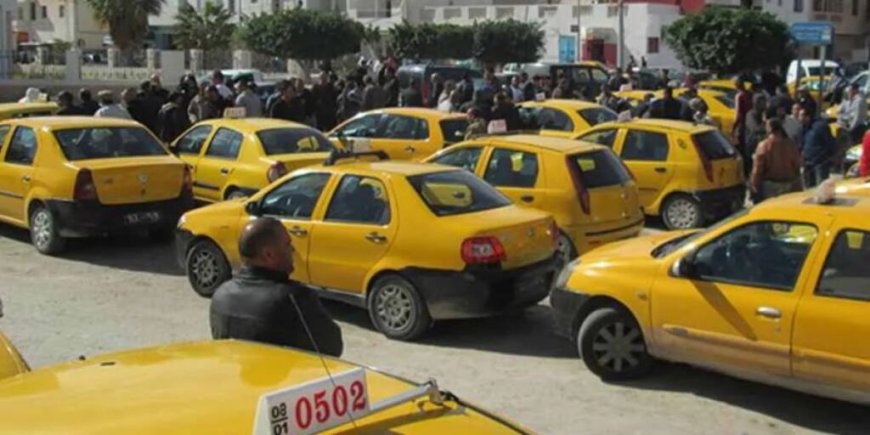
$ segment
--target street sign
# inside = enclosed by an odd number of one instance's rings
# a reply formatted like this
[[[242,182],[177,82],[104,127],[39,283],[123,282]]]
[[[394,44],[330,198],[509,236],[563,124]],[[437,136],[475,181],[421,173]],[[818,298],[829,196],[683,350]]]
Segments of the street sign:
[[[570,35],[559,35],[559,63],[572,63],[577,57],[577,37]]]
[[[796,22],[791,25],[791,33],[794,39],[800,44],[821,45],[830,45],[833,41],[833,25],[828,22]]]

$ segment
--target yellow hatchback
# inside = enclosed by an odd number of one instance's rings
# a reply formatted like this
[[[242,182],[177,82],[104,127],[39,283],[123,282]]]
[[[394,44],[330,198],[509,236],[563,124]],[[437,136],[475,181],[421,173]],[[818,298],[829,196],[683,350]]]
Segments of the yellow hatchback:
[[[728,215],[744,207],[746,192],[742,161],[737,151],[718,129],[712,126],[692,124],[687,122],[652,119],[635,119],[627,122],[602,124],[581,135],[576,139],[606,146],[618,154],[634,175],[640,194],[640,201],[646,215],[661,216],[666,226],[671,229],[685,229],[701,227],[706,223]]]
[[[578,100],[554,99],[541,101],[533,101],[521,103],[518,107],[523,123],[530,130],[540,130],[540,135],[568,138],[572,138],[594,126],[606,122],[614,121],[618,118],[616,112],[604,106],[595,103]]]
[[[637,186],[630,173],[616,155],[608,148],[567,139],[529,135],[509,135],[482,137],[455,145],[431,157],[426,161],[464,168],[475,173],[518,204],[535,208],[552,214],[559,228],[559,252],[565,262],[602,244],[635,236],[643,229],[644,217],[640,206]]]
[[[319,131],[304,125],[281,120],[257,118],[232,119],[226,118],[203,121],[195,125],[177,139],[170,148],[193,169],[193,190],[196,200],[203,202],[216,202],[228,199],[247,197],[291,171],[303,167],[323,162],[334,148],[330,141]]]
[[[560,333],[577,341],[578,350],[589,369],[603,379],[619,380],[644,375],[651,368],[655,358],[700,366],[738,377],[870,405],[870,311],[870,221],[870,198],[847,194],[824,203],[804,192],[773,199],[700,232],[674,232],[612,244],[590,253],[563,269],[550,297]]]
[[[180,221],[176,238],[179,260],[184,266],[193,289],[208,298],[222,282],[230,278],[232,268],[239,266],[238,237],[246,223],[261,216],[272,216],[282,221],[293,239],[295,270],[291,278],[322,291],[322,295],[368,309],[374,327],[392,339],[412,340],[425,332],[434,320],[480,317],[533,305],[545,297],[559,261],[554,254],[558,231],[552,218],[543,212],[514,206],[509,199],[471,173],[453,167],[419,163],[357,160],[387,156],[378,152],[365,154],[334,154],[325,164],[293,172],[247,200],[221,203],[187,213]]]
[[[709,89],[699,89],[696,94],[705,104],[708,110],[708,114],[713,120],[722,132],[730,137],[736,121],[736,101],[727,93]],[[661,98],[663,95],[663,91],[652,92],[646,91],[626,91],[613,93],[615,96],[627,99],[632,106],[636,106],[647,94],[651,94],[656,98]],[[686,94],[687,88],[674,89],[674,96],[681,100],[685,104],[689,104]]]
[[[95,236],[133,231],[148,231],[158,238],[170,237],[179,217],[193,206],[190,172],[184,163],[170,154],[148,130],[134,121],[105,118],[79,117],[40,117],[9,120],[0,123],[0,221],[30,230],[32,242],[38,251],[45,254],[57,254],[65,248],[67,238]]]

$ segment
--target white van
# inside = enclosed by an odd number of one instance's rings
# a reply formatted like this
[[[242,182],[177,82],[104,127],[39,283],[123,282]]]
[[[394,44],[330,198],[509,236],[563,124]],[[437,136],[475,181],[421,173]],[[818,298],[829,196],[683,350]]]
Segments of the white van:
[[[801,76],[802,78],[810,76],[822,76],[822,60],[809,59],[809,60],[801,60]],[[789,84],[797,82],[798,68],[798,61],[794,59],[789,66],[787,73],[786,82]],[[824,75],[828,77],[832,76],[835,70],[839,69],[839,65],[833,61],[826,60],[824,63]]]

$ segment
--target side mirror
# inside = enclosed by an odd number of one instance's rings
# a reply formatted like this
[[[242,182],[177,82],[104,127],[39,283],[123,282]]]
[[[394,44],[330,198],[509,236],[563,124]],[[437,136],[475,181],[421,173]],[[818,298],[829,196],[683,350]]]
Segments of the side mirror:
[[[260,216],[261,212],[261,206],[259,201],[249,200],[245,205],[245,210],[249,215],[254,216]]]
[[[675,262],[671,269],[671,274],[673,277],[688,278],[692,278],[696,275],[695,252],[692,252]]]

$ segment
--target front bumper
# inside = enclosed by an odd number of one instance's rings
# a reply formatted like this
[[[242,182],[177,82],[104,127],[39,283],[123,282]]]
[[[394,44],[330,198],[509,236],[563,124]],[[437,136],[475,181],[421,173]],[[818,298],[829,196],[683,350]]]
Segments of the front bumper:
[[[470,267],[461,272],[410,267],[402,270],[403,274],[419,289],[433,319],[439,320],[483,317],[502,313],[508,310],[534,305],[546,297],[561,261],[555,256],[547,260],[517,269],[506,271],[496,268],[489,269]]]
[[[746,200],[746,188],[743,184],[726,188],[695,192],[691,194],[700,204],[704,216],[708,219],[716,219],[727,216],[736,211],[744,208]]]
[[[591,298],[587,295],[562,288],[554,288],[550,294],[550,303],[554,318],[554,326],[556,334],[573,340],[577,339],[575,329],[579,326],[575,324],[583,305]]]
[[[174,227],[183,213],[193,208],[194,202],[191,194],[182,194],[177,198],[169,200],[143,203],[118,205],[104,205],[96,201],[76,201],[48,200],[46,204],[56,221],[60,235],[64,237],[88,237],[133,232],[145,229],[161,229]],[[140,218],[133,222],[129,216],[148,216],[148,219]]]
[[[187,253],[190,247],[190,243],[195,237],[193,233],[188,230],[176,227],[174,241],[174,245],[176,260],[182,269],[186,269],[186,261]]]

